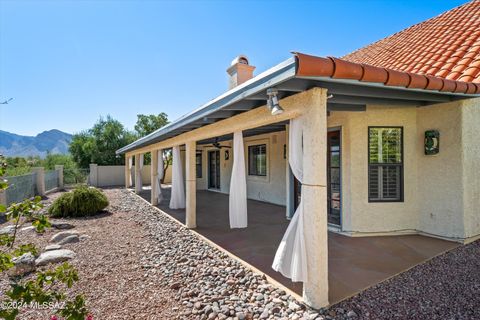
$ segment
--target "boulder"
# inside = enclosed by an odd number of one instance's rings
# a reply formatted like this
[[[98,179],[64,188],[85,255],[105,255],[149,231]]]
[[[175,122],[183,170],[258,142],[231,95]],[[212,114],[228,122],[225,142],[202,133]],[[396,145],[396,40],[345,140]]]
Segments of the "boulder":
[[[72,251],[67,249],[61,249],[57,250],[47,251],[41,254],[35,261],[36,266],[41,266],[46,265],[50,263],[54,263],[66,261],[74,258],[76,254]]]
[[[34,255],[30,252],[28,252],[18,257],[13,258],[12,261],[15,265],[14,267],[8,270],[8,274],[11,276],[20,276],[31,272],[35,270],[35,259]]]
[[[79,234],[78,232],[74,231],[62,231],[52,236],[52,237],[50,240],[50,242],[57,243],[66,238],[70,236],[74,235],[78,236]]]

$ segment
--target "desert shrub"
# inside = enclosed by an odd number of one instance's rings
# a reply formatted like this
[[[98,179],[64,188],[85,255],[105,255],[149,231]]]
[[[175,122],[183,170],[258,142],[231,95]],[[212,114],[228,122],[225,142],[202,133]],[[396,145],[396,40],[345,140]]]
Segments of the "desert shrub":
[[[56,217],[81,217],[94,215],[107,207],[109,203],[107,198],[103,192],[96,188],[84,186],[79,186],[73,190],[62,195],[53,202],[48,211],[51,216]]]

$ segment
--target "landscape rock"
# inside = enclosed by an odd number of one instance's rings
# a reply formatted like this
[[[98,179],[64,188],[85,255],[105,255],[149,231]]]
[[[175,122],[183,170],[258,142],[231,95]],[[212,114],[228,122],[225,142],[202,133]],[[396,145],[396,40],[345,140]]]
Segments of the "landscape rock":
[[[50,221],[51,224],[53,228],[62,230],[66,229],[70,229],[75,228],[75,226],[69,223],[57,221]]]
[[[70,235],[59,241],[58,244],[61,245],[72,243],[76,243],[80,241],[78,235]]]
[[[54,263],[66,261],[74,258],[76,254],[72,251],[67,249],[61,249],[57,250],[47,251],[41,254],[35,261],[36,266],[41,266],[46,265],[50,263]]]
[[[62,246],[58,244],[52,244],[47,246],[46,246],[44,250],[45,251],[47,251],[58,250],[62,248]]]
[[[79,233],[75,231],[63,231],[56,234],[51,237],[50,242],[58,243],[59,242],[65,238],[74,235],[79,236]]]
[[[9,225],[11,226],[7,226],[0,229],[0,235],[13,233],[15,229],[15,226],[13,225]]]
[[[35,231],[36,228],[33,226],[26,226],[28,227],[24,227],[19,230],[23,232],[28,231]]]
[[[36,266],[35,265],[35,259],[34,255],[30,252],[28,252],[18,257],[13,258],[12,261],[15,265],[14,267],[8,270],[8,274],[11,276],[20,276],[31,272],[35,270]]]

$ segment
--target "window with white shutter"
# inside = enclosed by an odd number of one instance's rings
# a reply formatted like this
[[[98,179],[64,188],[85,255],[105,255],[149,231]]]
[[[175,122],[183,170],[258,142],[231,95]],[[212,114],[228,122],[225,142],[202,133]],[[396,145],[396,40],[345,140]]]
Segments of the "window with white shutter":
[[[369,158],[368,179],[369,177],[368,188],[369,202],[394,202],[403,201],[403,128],[399,127],[369,127],[368,138]]]

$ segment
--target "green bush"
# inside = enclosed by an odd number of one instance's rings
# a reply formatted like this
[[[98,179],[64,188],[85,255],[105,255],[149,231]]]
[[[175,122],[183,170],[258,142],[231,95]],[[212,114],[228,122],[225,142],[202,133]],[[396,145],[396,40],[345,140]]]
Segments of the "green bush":
[[[109,203],[107,198],[103,192],[96,188],[84,186],[80,186],[69,192],[62,195],[53,202],[48,211],[51,216],[56,217],[78,217],[91,216],[96,214],[100,211],[107,207]]]

